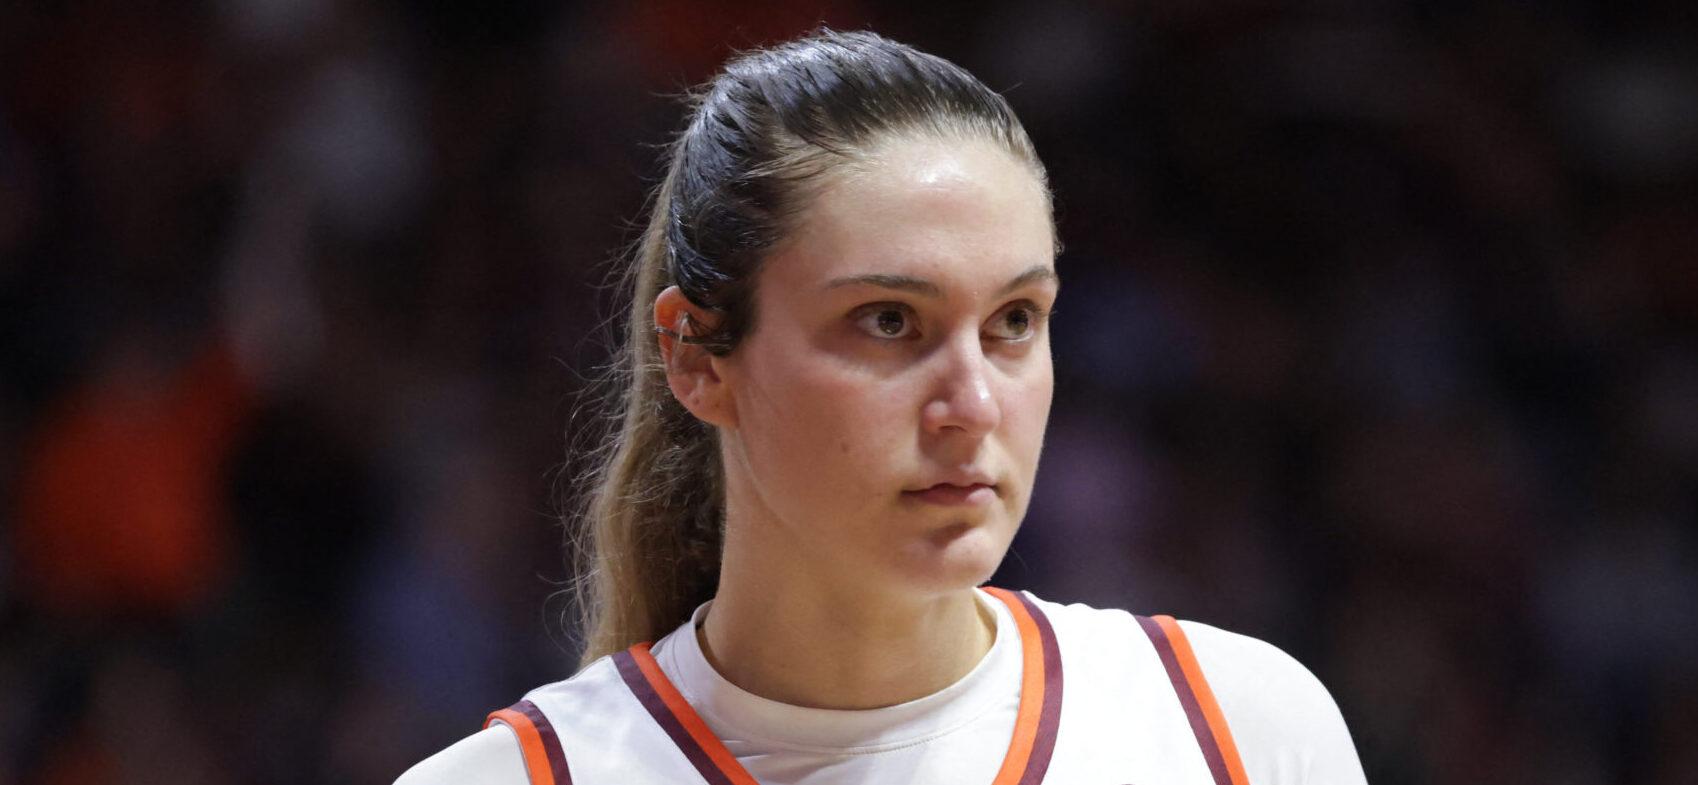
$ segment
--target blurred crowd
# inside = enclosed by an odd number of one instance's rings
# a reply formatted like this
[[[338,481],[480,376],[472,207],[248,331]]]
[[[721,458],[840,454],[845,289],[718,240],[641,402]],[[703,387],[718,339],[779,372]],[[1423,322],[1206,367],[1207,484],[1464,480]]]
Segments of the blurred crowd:
[[[958,8],[869,0],[481,4],[264,0],[169,3],[77,1],[0,5],[0,784],[386,782],[534,687],[572,672],[560,515],[596,416],[584,392],[607,357],[620,297],[603,284],[634,237],[662,145],[680,126],[678,97],[737,49],[794,37],[819,23],[875,30],[962,63],[1014,103],[1050,169],[1065,250],[1055,330],[1056,400],[1033,507],[996,583],[1049,598],[1192,618],[1273,641],[1311,667],[1335,694],[1376,785],[1515,782],[1677,785],[1698,779],[1698,159],[1698,17],[1681,3],[992,2]]]

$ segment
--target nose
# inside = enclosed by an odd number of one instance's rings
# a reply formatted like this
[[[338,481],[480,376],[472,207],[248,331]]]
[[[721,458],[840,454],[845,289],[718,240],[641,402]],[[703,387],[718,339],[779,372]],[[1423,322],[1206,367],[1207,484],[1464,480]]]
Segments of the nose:
[[[981,437],[995,430],[1000,423],[1000,404],[992,390],[990,377],[993,372],[985,355],[977,333],[953,341],[939,350],[942,367],[935,393],[924,407],[922,421],[927,433],[959,433]]]

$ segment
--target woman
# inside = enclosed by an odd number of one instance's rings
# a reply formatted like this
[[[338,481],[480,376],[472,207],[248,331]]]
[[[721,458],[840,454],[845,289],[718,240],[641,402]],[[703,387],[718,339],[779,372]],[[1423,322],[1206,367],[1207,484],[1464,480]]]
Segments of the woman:
[[[402,785],[437,783],[1128,783],[1362,783],[1361,769],[1334,701],[1304,668],[1269,645],[1202,625],[1054,603],[981,585],[999,565],[1028,506],[1053,389],[1047,318],[1058,291],[1055,232],[1044,170],[1007,102],[957,66],[869,33],[826,33],[738,58],[700,96],[687,129],[677,140],[633,268],[622,428],[607,448],[585,518],[587,649],[576,677],[535,690],[467,738],[403,774]]]

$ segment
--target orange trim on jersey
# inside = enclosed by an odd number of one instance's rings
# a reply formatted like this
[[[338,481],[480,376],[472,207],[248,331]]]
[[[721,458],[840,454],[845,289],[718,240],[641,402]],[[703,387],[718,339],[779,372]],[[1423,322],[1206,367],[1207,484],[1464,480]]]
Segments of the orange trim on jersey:
[[[747,772],[693,709],[661,670],[650,651],[650,643],[638,643],[628,650],[645,679],[687,732],[720,770],[736,785],[760,785],[757,781]]]
[[[1010,609],[1016,624],[1022,645],[1023,664],[1020,699],[1013,736],[1002,766],[994,780],[992,785],[1017,785],[1025,774],[1037,734],[1042,710],[1044,706],[1045,673],[1043,648],[1037,624],[1020,600],[1010,591],[992,587],[984,587],[985,591],[1003,602]]]
[[[547,752],[540,732],[530,718],[515,710],[510,708],[494,711],[486,718],[485,727],[494,722],[500,722],[510,727],[515,733],[519,741],[524,761],[531,785],[555,785],[555,781]]]
[[[1249,785],[1249,781],[1229,727],[1182,628],[1172,616],[1158,615],[1151,617],[1165,632],[1180,666],[1213,735],[1233,785]]]
[[[1063,689],[1060,654],[1053,630],[1042,611],[1015,593],[985,586],[985,590],[1009,608],[1018,629],[1023,660],[1021,688],[1015,729],[1003,764],[992,785],[1036,785],[1042,781],[1050,763],[1059,722]],[[613,662],[628,687],[709,785],[758,785],[677,690],[656,662],[647,643],[640,643],[613,655]]]

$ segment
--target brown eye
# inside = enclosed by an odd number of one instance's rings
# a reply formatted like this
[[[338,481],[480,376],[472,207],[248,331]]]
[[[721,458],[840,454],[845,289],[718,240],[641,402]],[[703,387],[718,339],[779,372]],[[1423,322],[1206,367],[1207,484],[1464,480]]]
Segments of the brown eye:
[[[1030,313],[1023,309],[1016,309],[1008,312],[1006,323],[1012,333],[1024,335],[1030,328]]]
[[[1016,304],[1001,312],[993,321],[991,332],[994,337],[1010,341],[1023,341],[1030,337],[1042,316],[1042,312],[1033,304]]]
[[[864,331],[876,337],[887,339],[894,339],[906,337],[913,332],[913,317],[906,308],[892,304],[872,306],[856,319],[856,323]]]
[[[882,311],[877,314],[877,326],[879,331],[888,336],[894,337],[900,335],[906,326],[906,320],[899,311]]]

